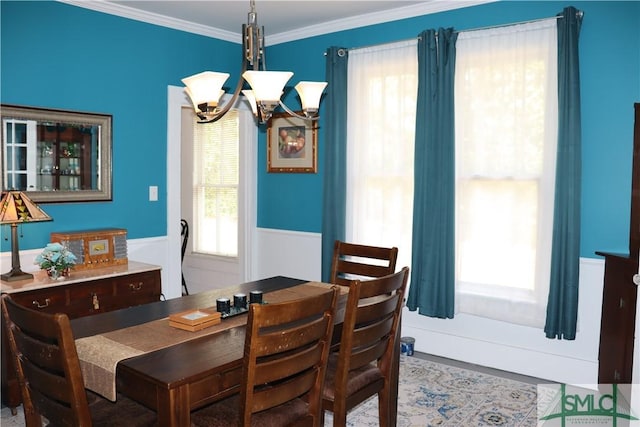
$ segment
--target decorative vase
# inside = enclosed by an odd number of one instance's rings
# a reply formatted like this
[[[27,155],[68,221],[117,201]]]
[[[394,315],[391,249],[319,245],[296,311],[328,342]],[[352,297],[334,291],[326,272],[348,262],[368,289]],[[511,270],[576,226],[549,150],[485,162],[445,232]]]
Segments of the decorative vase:
[[[68,277],[70,275],[70,271],[69,268],[67,268],[63,270],[59,270],[52,268],[53,269],[48,269],[47,272],[48,276],[53,280],[58,280],[64,277]]]

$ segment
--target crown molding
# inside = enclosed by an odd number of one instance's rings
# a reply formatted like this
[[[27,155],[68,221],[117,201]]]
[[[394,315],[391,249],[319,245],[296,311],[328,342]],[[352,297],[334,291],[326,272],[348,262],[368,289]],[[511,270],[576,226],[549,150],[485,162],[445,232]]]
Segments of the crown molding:
[[[161,26],[178,30],[241,44],[241,36],[240,32],[236,33],[167,16],[143,11],[123,5],[97,0],[56,0],[59,2],[96,11]]]
[[[479,5],[494,2],[499,0],[434,0],[409,6],[340,19],[281,33],[264,35],[268,46],[325,34],[419,16]],[[57,0],[59,2],[113,15],[210,37],[240,44],[241,40],[241,34],[191,22],[158,14],[147,12],[119,4],[97,0]]]
[[[401,7],[394,9],[370,13],[326,22],[316,25],[271,35],[265,34],[265,45],[273,45],[320,35],[378,24],[409,18],[479,5],[498,1],[500,0],[433,0],[414,5]]]

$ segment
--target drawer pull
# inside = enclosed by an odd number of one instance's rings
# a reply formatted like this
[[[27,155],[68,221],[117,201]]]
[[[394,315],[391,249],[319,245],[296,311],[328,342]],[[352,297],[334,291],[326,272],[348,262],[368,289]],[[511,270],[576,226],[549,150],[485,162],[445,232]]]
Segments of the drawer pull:
[[[142,289],[143,283],[144,282],[139,282],[136,284],[130,283],[129,286],[132,291],[139,291]]]
[[[99,300],[97,294],[93,293],[92,296],[92,300],[93,308],[94,310],[98,310],[100,309],[100,305]]]
[[[40,309],[45,308],[49,306],[50,300],[49,298],[46,298],[44,304],[40,304],[40,302],[36,300],[35,299],[32,303],[36,308]]]

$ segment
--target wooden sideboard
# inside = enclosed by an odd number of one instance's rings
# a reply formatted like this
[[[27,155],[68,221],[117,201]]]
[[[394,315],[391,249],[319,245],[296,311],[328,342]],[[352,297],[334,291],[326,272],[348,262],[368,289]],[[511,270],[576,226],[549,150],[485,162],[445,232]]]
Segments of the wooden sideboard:
[[[61,280],[51,280],[43,270],[35,273],[33,279],[13,282],[0,281],[0,291],[8,294],[21,305],[49,313],[65,313],[72,319],[158,301],[161,296],[161,267],[132,261],[127,264],[83,271],[72,271],[71,275]],[[4,331],[4,321],[2,321],[2,348],[1,352],[2,384],[2,402],[13,409],[21,403],[20,392]]]

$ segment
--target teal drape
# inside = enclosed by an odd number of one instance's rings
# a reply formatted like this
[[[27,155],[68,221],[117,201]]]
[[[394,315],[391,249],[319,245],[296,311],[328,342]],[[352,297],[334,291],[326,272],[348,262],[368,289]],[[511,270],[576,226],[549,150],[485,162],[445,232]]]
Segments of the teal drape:
[[[347,94],[348,52],[345,48],[331,47],[326,51],[326,61],[327,95],[324,101],[323,110],[324,128],[324,166],[322,232],[322,281],[327,282],[329,278],[334,244],[335,240],[344,240],[345,236],[346,202],[346,178]]]
[[[572,7],[566,7],[557,21],[558,39],[558,140],[551,266],[550,283],[545,329],[545,333],[548,338],[575,340],[577,318],[579,274],[580,235],[581,175],[581,129],[579,55],[578,42],[583,14]]]
[[[441,30],[426,30],[420,34],[418,44],[418,92],[416,116],[414,175],[414,197],[411,282],[406,307],[423,315],[442,318],[454,318],[455,283],[454,210],[455,206],[454,93],[455,45],[457,34],[452,28]]]

